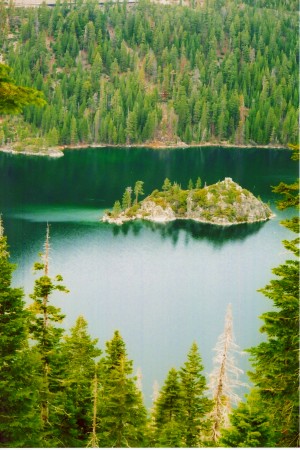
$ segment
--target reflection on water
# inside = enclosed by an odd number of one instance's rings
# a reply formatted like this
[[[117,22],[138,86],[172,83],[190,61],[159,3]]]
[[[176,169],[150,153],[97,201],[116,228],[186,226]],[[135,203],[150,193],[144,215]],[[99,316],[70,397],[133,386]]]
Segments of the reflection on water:
[[[159,233],[163,240],[167,239],[171,239],[172,243],[176,246],[181,231],[185,232],[185,245],[189,243],[190,239],[195,240],[202,240],[207,241],[216,248],[221,248],[223,245],[228,244],[232,241],[243,241],[248,237],[257,233],[264,226],[266,222],[262,222],[250,224],[243,224],[227,226],[221,226],[202,223],[189,220],[179,220],[167,223],[161,223],[146,221],[136,221],[126,222],[120,226],[107,224],[114,236],[118,236],[120,234],[127,236],[130,232],[134,236],[139,236],[143,226],[155,233]]]

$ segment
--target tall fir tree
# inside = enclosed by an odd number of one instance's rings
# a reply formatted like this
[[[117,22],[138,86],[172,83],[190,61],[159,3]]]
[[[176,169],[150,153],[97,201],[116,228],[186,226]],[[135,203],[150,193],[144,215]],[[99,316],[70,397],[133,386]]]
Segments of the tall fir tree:
[[[61,283],[62,279],[61,275],[57,275],[54,279],[49,276],[49,260],[50,244],[49,225],[47,225],[46,238],[44,246],[44,254],[41,255],[42,261],[34,263],[34,269],[43,271],[43,275],[35,281],[34,290],[30,296],[34,301],[28,308],[32,315],[30,326],[30,334],[35,343],[34,347],[40,358],[40,368],[41,388],[39,394],[39,398],[41,419],[43,423],[43,438],[45,446],[59,446],[54,437],[55,434],[51,423],[52,421],[51,415],[53,411],[50,406],[55,403],[55,393],[53,392],[52,385],[56,386],[56,381],[53,376],[53,370],[57,360],[60,340],[64,330],[55,324],[61,323],[65,316],[61,312],[60,308],[57,308],[50,304],[50,296],[56,290],[64,292],[68,292],[66,288]]]
[[[39,434],[41,427],[40,417],[37,413],[39,380],[37,374],[37,361],[34,354],[28,347],[28,331],[29,313],[25,308],[23,289],[11,287],[12,275],[16,266],[9,261],[9,255],[7,241],[4,231],[1,216],[0,218],[0,346],[0,441],[1,447],[34,447],[40,445]]]
[[[293,254],[293,258],[287,260],[272,271],[277,277],[260,291],[272,301],[274,307],[272,311],[264,313],[261,317],[264,323],[260,331],[266,334],[267,340],[249,350],[253,367],[250,377],[260,394],[263,409],[267,410],[270,416],[272,425],[277,433],[276,447],[294,447],[299,446],[299,379],[298,375],[299,361],[299,237],[294,239],[283,241],[284,247]],[[284,196],[277,206],[281,209],[292,207],[299,207],[299,187],[298,183],[289,184],[281,183],[274,190]],[[285,220],[281,223],[299,236],[299,216]]]
[[[188,354],[187,360],[179,372],[182,404],[181,409],[181,422],[183,429],[183,436],[186,447],[199,447],[201,443],[201,432],[208,429],[209,423],[206,417],[212,408],[213,402],[205,396],[205,392],[207,389],[205,377],[202,373],[204,367],[203,367],[197,344],[194,341]]]
[[[164,384],[154,405],[153,413],[154,421],[154,442],[156,447],[182,447],[184,442],[183,433],[183,429],[181,421],[181,411],[182,405],[179,376],[176,369],[172,368],[168,374]]]
[[[93,401],[92,403],[93,384],[96,367],[96,358],[101,355],[101,350],[97,348],[98,339],[92,339],[89,335],[87,329],[88,325],[85,319],[81,316],[79,316],[69,335],[63,337],[59,350],[59,357],[60,363],[57,364],[57,379],[59,379],[58,387],[55,401],[56,413],[56,423],[57,435],[62,447],[86,447],[92,427],[92,423]]]
[[[143,402],[141,393],[136,386],[135,379],[132,375],[132,361],[128,360],[126,350],[125,343],[117,330],[112,340],[106,343],[106,356],[100,360],[99,367],[99,380],[100,386],[98,396],[98,424],[97,424],[99,444],[102,447],[145,447],[146,412]]]
[[[262,409],[261,400],[259,394],[255,389],[252,389],[249,395],[246,396],[246,402],[241,402],[236,409],[234,409],[230,415],[230,425],[228,428],[221,431],[220,445],[223,447],[235,448],[240,447],[246,448],[269,447],[274,447],[276,442],[275,439],[275,433],[273,428],[267,410]]]

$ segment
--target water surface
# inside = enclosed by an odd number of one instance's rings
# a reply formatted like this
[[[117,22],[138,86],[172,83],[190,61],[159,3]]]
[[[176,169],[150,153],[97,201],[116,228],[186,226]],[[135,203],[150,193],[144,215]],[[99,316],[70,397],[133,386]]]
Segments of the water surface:
[[[65,327],[70,328],[81,313],[88,320],[91,336],[98,337],[101,348],[111,338],[115,329],[119,329],[126,343],[129,355],[142,370],[145,399],[149,406],[154,379],[162,384],[169,369],[182,366],[193,340],[198,342],[207,374],[212,370],[213,347],[223,329],[224,317],[228,303],[232,303],[236,341],[242,349],[255,345],[261,340],[259,315],[270,308],[269,300],[256,291],[272,279],[271,269],[288,257],[281,243],[282,239],[290,239],[291,233],[279,225],[279,221],[293,213],[276,211],[271,187],[282,181],[291,182],[297,177],[297,164],[290,160],[290,152],[285,150],[200,148],[167,150],[101,148],[67,151],[62,159],[0,154],[0,205],[10,246],[12,260],[18,264],[13,283],[24,287],[27,295],[32,291],[34,278],[32,266],[42,248],[47,221],[51,224],[51,273],[62,273],[66,285],[70,290],[70,294],[55,294],[54,301],[66,314]],[[138,180],[144,180],[145,195],[161,185],[166,177],[186,187],[190,178],[194,180],[199,176],[209,185],[227,176],[270,203],[276,217],[266,223],[223,227],[179,221],[165,225],[137,222],[119,227],[98,222],[104,211],[120,198],[125,188]],[[246,371],[249,367],[246,356],[241,356],[237,362]]]

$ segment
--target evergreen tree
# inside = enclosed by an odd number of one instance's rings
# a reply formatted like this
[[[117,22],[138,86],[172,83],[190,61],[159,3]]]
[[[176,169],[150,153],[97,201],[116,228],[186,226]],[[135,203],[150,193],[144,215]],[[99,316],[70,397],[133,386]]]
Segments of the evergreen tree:
[[[98,399],[98,427],[97,425],[99,443],[101,447],[143,447],[145,443],[146,411],[143,404],[142,395],[135,383],[135,379],[132,375],[132,361],[128,360],[126,352],[125,344],[118,331],[116,331],[112,340],[106,343],[106,356],[100,360],[100,381]]]
[[[201,442],[201,431],[207,428],[207,415],[212,407],[212,401],[205,397],[204,393],[207,388],[205,377],[201,374],[204,369],[197,345],[194,341],[189,352],[187,361],[179,372],[182,404],[181,409],[181,423],[183,430],[183,436],[186,447],[199,447]]]
[[[193,183],[192,179],[190,179],[188,183],[188,189],[191,190],[192,190],[194,186]]]
[[[49,236],[49,225],[47,225],[46,239],[44,246],[45,253],[41,255],[42,261],[34,263],[34,269],[43,271],[43,275],[35,281],[34,290],[30,296],[34,301],[28,308],[32,315],[30,323],[30,332],[31,336],[36,343],[34,347],[38,354],[41,362],[40,367],[41,386],[39,394],[40,411],[41,417],[43,423],[45,444],[58,445],[55,441],[51,441],[53,432],[50,421],[50,416],[53,412],[50,407],[53,402],[54,395],[51,391],[51,385],[56,383],[52,371],[57,360],[59,344],[63,329],[54,326],[63,320],[64,316],[59,309],[50,304],[50,297],[53,291],[57,290],[64,292],[68,292],[66,288],[60,284],[62,280],[61,275],[57,275],[53,280],[49,275],[49,253],[50,249]]]
[[[250,373],[251,379],[259,391],[261,399],[261,408],[268,412],[273,427],[278,434],[276,446],[295,447],[299,445],[299,381],[298,376],[299,362],[298,358],[299,334],[299,260],[299,237],[290,241],[283,241],[284,247],[294,255],[294,259],[289,259],[272,271],[278,277],[272,281],[264,288],[259,291],[272,300],[274,307],[272,311],[262,314],[261,319],[265,322],[260,331],[267,334],[267,340],[249,350],[254,371]],[[290,207],[299,206],[298,200],[299,188],[297,182],[290,185],[282,183],[275,188],[275,192],[285,195],[283,200],[279,202],[279,209]],[[299,234],[299,216],[292,219],[283,221],[282,224],[295,233]]]
[[[59,352],[60,365],[59,366],[60,391],[55,402],[57,411],[56,415],[58,434],[60,443],[65,447],[86,447],[91,426],[92,420],[92,400],[93,382],[95,374],[96,364],[95,358],[101,355],[101,351],[96,347],[98,339],[91,339],[87,331],[88,324],[82,316],[79,316],[74,326],[70,331],[70,335],[65,336],[60,347]]]
[[[142,181],[136,181],[134,188],[134,192],[136,197],[135,200],[136,205],[138,202],[138,197],[139,195],[143,195],[144,194],[143,190],[143,186],[144,182]]]
[[[4,64],[0,63],[0,114],[17,114],[21,112],[23,108],[27,105],[35,105],[42,106],[46,104],[43,94],[35,89],[25,87],[17,86],[12,79],[10,74],[11,68]]]
[[[127,187],[123,195],[122,202],[122,209],[124,210],[131,207],[132,200],[131,196],[132,192],[132,188],[131,187]]]
[[[233,448],[242,447],[246,448],[253,447],[274,447],[276,443],[275,438],[275,434],[270,422],[270,419],[266,410],[261,407],[261,400],[258,393],[254,389],[247,397],[247,402],[241,402],[236,409],[234,409],[230,416],[230,425],[228,429],[222,430],[220,442],[221,446]]]
[[[38,403],[37,390],[39,386],[39,379],[37,375],[37,362],[34,353],[30,351],[27,344],[29,315],[25,308],[23,289],[11,287],[12,276],[15,266],[9,260],[9,255],[7,243],[2,223],[2,219],[0,216],[0,326],[1,330],[0,337],[0,439],[1,447],[35,447],[40,445],[39,433],[41,426],[40,417],[36,410]]]
[[[173,368],[169,372],[165,382],[161,390],[158,398],[154,406],[154,410],[153,414],[154,418],[154,439],[158,447],[162,446],[165,447],[182,447],[184,442],[183,435],[183,428],[181,422],[181,413],[182,403],[179,378],[177,370]]]
[[[198,176],[195,187],[196,189],[200,189],[202,184],[200,176],[199,178]]]
[[[162,188],[163,192],[164,190],[165,192],[170,190],[172,186],[172,184],[168,178],[167,177],[164,181]]]

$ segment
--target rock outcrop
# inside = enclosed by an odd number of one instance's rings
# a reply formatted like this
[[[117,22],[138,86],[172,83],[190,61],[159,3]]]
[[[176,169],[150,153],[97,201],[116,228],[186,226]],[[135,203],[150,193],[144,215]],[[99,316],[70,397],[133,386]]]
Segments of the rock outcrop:
[[[179,186],[175,184],[166,191],[160,192],[156,190],[142,201],[138,204],[119,213],[109,212],[103,216],[102,221],[117,224],[121,224],[127,221],[141,219],[156,222],[167,222],[181,219],[214,224],[224,226],[235,224],[260,222],[267,220],[274,216],[269,206],[256,197],[250,192],[237,184],[230,178],[225,178],[224,180],[212,185],[198,189],[182,190]]]

